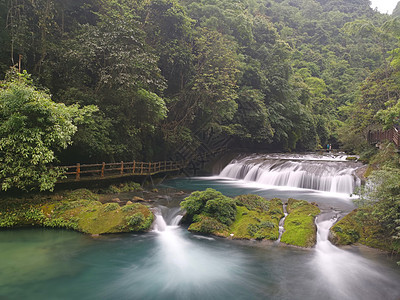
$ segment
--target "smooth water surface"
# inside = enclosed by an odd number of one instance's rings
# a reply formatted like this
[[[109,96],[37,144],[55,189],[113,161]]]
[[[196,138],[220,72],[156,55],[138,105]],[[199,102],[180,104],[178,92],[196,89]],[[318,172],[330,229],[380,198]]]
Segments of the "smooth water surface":
[[[168,196],[154,205],[155,220],[153,231],[145,234],[124,234],[103,236],[96,238],[70,231],[41,229],[0,230],[0,299],[198,299],[348,299],[373,300],[377,299],[400,300],[400,268],[396,263],[396,259],[378,251],[362,247],[337,248],[330,243],[328,237],[329,228],[337,218],[351,211],[355,207],[348,195],[294,188],[266,186],[255,182],[214,177],[210,178],[176,179],[165,183],[164,187],[187,191],[200,190],[212,187],[230,196],[253,193],[269,198],[278,197],[284,200],[291,197],[317,203],[323,212],[317,219],[318,233],[318,244],[310,250],[284,246],[275,242],[240,241],[195,235],[178,225],[182,213],[179,209],[179,199]]]

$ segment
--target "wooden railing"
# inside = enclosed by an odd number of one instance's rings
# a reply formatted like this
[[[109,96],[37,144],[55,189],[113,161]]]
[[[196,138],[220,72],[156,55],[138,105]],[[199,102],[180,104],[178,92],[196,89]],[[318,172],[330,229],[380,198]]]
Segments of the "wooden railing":
[[[82,176],[88,179],[99,179],[103,178],[128,176],[139,175],[153,175],[159,173],[177,171],[185,167],[185,163],[183,162],[170,161],[154,162],[122,162],[116,163],[87,164],[76,163],[76,165],[68,166],[63,166],[66,170],[67,179],[71,179],[71,174],[76,181],[80,181]]]
[[[370,144],[374,144],[380,142],[387,141],[391,141],[395,144],[397,148],[400,148],[400,134],[398,129],[394,127],[388,130],[384,130],[370,131],[368,133],[368,141]]]

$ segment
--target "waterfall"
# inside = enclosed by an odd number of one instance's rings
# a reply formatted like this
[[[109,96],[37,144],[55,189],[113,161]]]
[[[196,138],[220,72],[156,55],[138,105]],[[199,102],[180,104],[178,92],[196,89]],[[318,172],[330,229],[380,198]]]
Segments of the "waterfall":
[[[269,155],[254,155],[252,156],[233,160],[223,169],[219,175],[221,177],[244,180],[250,182],[255,182],[270,186],[282,186],[316,190],[337,193],[353,194],[355,187],[360,185],[360,179],[355,176],[355,170],[361,165],[358,163],[346,161],[344,156],[335,157],[315,156],[310,155],[298,156],[287,156],[283,155],[279,156]]]
[[[279,243],[281,240],[282,235],[284,232],[284,223],[286,218],[288,214],[287,212],[286,205],[283,205],[283,207],[284,217],[280,219],[279,224],[279,236],[276,242],[277,243]]]
[[[156,208],[154,208],[154,211],[155,219],[153,223],[153,230],[157,232],[163,232],[171,228],[177,227],[179,223],[183,216],[179,207],[169,208],[165,206],[159,206]]]
[[[389,294],[396,289],[396,283],[380,269],[378,265],[373,262],[351,252],[339,248],[330,243],[328,239],[330,227],[336,222],[337,217],[330,215],[333,213],[328,213],[318,216],[316,220],[317,230],[317,243],[315,247],[316,253],[312,263],[315,270],[316,280],[321,282],[329,293],[323,298],[328,299],[384,299],[385,297],[379,289],[380,286],[386,286]],[[322,220],[327,217],[327,220]]]

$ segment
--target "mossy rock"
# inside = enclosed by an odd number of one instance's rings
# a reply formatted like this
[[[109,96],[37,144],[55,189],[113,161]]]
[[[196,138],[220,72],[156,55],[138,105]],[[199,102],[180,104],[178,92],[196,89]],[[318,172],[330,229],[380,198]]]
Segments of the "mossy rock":
[[[125,206],[121,208],[117,203],[109,203],[103,204],[98,201],[92,199],[97,199],[96,195],[86,190],[79,190],[63,196],[61,200],[50,200],[16,204],[10,202],[8,207],[2,207],[0,215],[0,227],[42,226],[46,227],[63,228],[71,229],[90,234],[98,234],[148,230],[153,222],[154,216],[147,206],[137,203]]]
[[[199,212],[191,218],[192,222],[188,229],[193,232],[216,235],[216,236],[231,237],[235,239],[267,239],[274,240],[278,239],[279,233],[279,222],[283,215],[282,201],[279,199],[266,200],[265,198],[255,195],[243,195],[239,196],[234,199],[235,207],[231,209],[235,214],[232,222],[223,222],[226,220],[213,215],[204,203],[211,201],[217,201],[222,204],[226,202],[232,205],[232,203],[229,199],[218,192],[210,189],[205,192],[196,192],[191,195],[194,195],[182,206],[190,209],[189,210]]]
[[[236,203],[239,206],[244,206],[249,210],[255,210],[257,209],[263,211],[269,211],[270,201],[258,195],[250,194],[247,195],[242,195],[235,197]]]
[[[352,156],[348,156],[347,155],[346,160],[350,161],[354,161],[358,160],[358,157]]]
[[[284,227],[285,230],[281,238],[281,242],[292,245],[303,247],[311,247],[315,245],[316,241],[316,226],[314,222],[315,218],[320,212],[319,208],[311,204],[304,200],[289,199],[287,209],[288,213],[289,213],[285,220]]]
[[[355,219],[356,209],[344,217],[333,226],[332,226],[330,230],[331,234],[331,242],[337,245],[347,245],[355,243],[359,241],[361,230],[361,224]]]
[[[193,218],[194,222],[189,226],[188,230],[192,232],[207,234],[211,234],[219,236],[227,236],[228,234],[228,228],[227,226],[216,219],[212,217],[201,214],[197,215]]]
[[[111,185],[106,189],[101,192],[105,193],[117,194],[121,193],[132,192],[142,191],[143,189],[139,183],[133,182],[125,182],[127,183],[123,183],[116,185]]]
[[[331,242],[337,245],[346,245],[358,243],[371,247],[387,251],[400,252],[400,241],[394,239],[389,236],[378,222],[373,222],[370,218],[368,221],[359,216],[359,212],[356,210],[353,211],[341,219],[330,229],[331,235]]]

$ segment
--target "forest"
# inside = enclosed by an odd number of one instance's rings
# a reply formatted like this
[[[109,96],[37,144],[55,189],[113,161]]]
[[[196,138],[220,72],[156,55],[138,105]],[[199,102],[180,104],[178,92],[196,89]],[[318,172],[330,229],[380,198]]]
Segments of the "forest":
[[[0,281],[0,297],[35,292],[50,295],[53,289],[79,299],[87,295],[101,299],[153,297],[159,299],[247,298],[262,299],[319,299],[323,293],[326,299],[399,299],[400,291],[398,269],[385,272],[383,254],[397,262],[400,245],[400,0],[392,14],[382,14],[367,0],[0,0],[0,232],[3,240],[0,261],[5,270]],[[185,177],[189,162],[215,155],[213,165],[220,164],[219,177]],[[76,246],[66,231],[23,231],[35,226],[79,231],[88,235]],[[31,234],[49,235],[43,247],[15,250],[29,242]],[[371,135],[389,131],[397,133],[397,142],[385,141],[371,142]],[[79,180],[81,164],[103,168],[86,171],[88,180]],[[112,179],[103,177],[106,164],[119,174]],[[71,165],[76,166],[76,178],[63,181]],[[233,239],[250,241],[236,249]],[[384,250],[386,254],[375,252],[360,245]],[[20,298],[45,299],[34,294]],[[253,245],[264,240],[269,241],[258,248]],[[127,233],[113,239],[111,233]],[[58,245],[58,236],[68,239]],[[308,253],[297,247],[312,248]],[[143,174],[144,163],[149,169]],[[84,258],[94,252],[94,258]]]
[[[0,0],[0,75],[3,80],[0,92],[0,157],[2,188],[23,187],[35,177],[42,189],[48,189],[60,173],[54,168],[43,177],[43,171],[49,166],[80,162],[84,163],[147,160],[180,159],[182,147],[196,153],[203,147],[210,149],[220,146],[255,151],[313,151],[330,145],[350,152],[363,153],[367,156],[373,152],[366,139],[369,130],[399,126],[400,102],[400,50],[398,42],[400,35],[400,5],[390,16],[371,9],[369,0],[221,0],[67,0]]]

